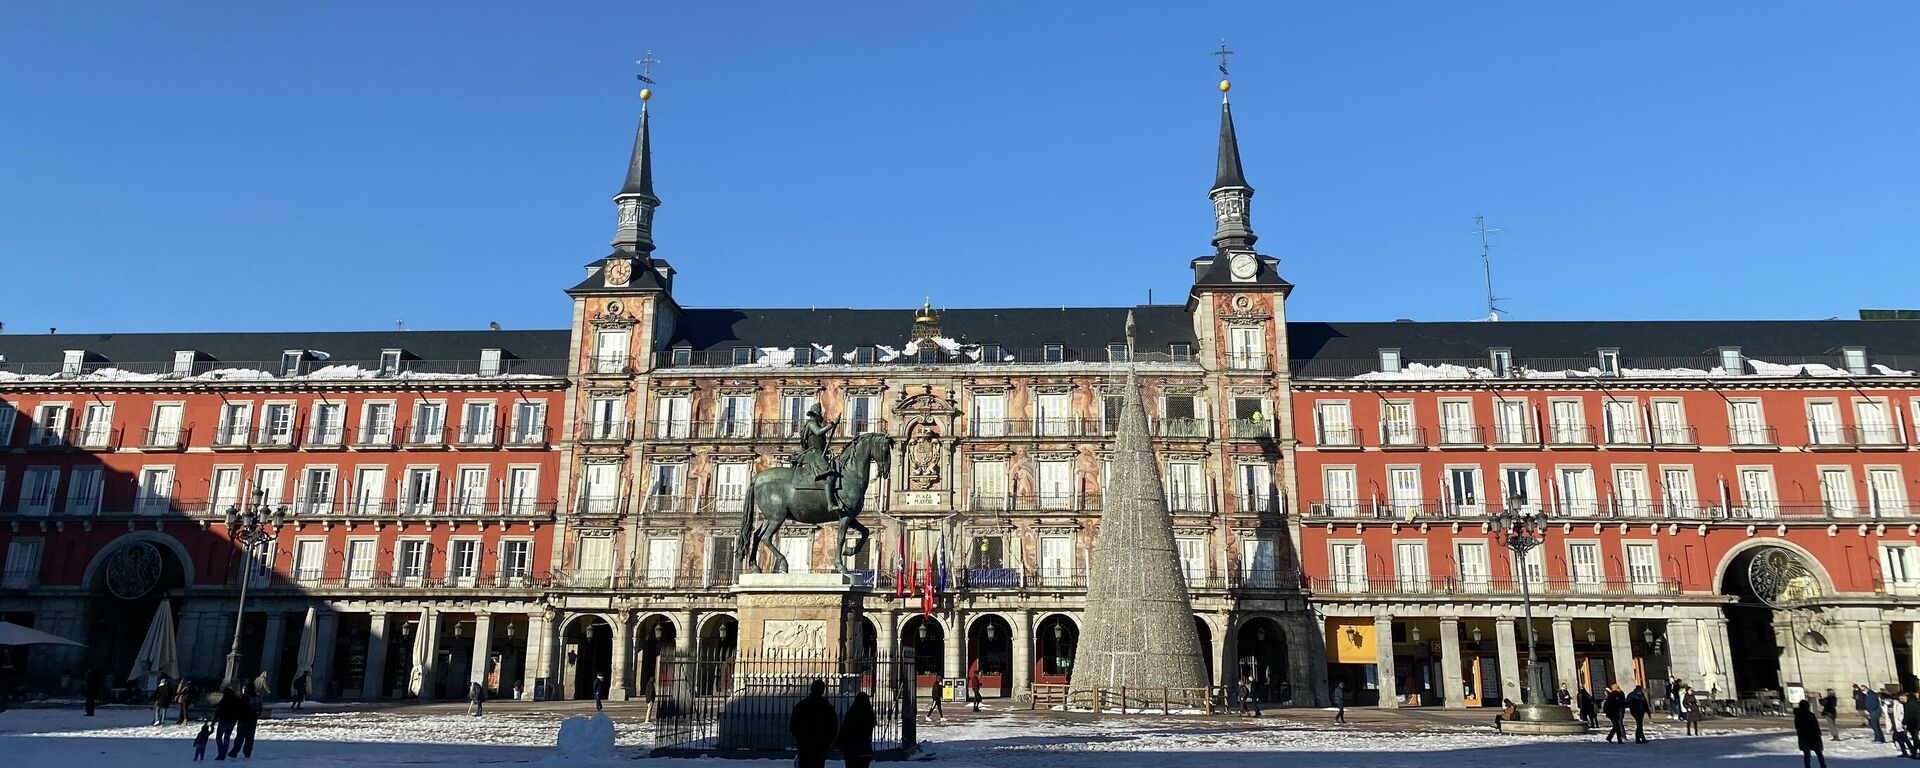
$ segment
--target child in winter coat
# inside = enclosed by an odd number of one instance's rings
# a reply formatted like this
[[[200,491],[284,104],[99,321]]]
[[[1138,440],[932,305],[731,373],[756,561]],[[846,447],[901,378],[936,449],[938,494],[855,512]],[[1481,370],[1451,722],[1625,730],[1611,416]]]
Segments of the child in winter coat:
[[[213,728],[212,724],[210,723],[204,723],[194,740],[194,761],[200,761],[204,760],[204,756]]]

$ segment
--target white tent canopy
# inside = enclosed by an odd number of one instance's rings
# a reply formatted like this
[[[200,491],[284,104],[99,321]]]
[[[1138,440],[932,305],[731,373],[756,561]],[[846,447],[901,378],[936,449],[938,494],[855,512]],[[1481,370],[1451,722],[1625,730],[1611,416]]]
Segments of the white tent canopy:
[[[128,677],[132,680],[140,680],[151,674],[163,674],[175,679],[179,678],[179,671],[176,636],[169,603],[163,600],[157,606],[147,633]]]
[[[297,663],[296,677],[302,674],[310,674],[314,666],[317,651],[315,634],[317,620],[316,609],[310,606],[305,616],[300,643],[297,653]]]
[[[0,646],[11,646],[40,644],[63,645],[79,647],[87,647],[83,644],[44,632],[9,622],[0,621]]]

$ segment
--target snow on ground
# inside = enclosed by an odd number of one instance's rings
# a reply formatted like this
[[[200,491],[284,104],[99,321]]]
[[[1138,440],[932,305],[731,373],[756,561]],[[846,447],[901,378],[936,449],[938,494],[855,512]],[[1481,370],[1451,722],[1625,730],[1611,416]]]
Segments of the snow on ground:
[[[1611,745],[1598,736],[1518,737],[1495,733],[1490,727],[1419,712],[1348,726],[1333,726],[1324,712],[1294,710],[1266,718],[1215,717],[1099,716],[1066,713],[1000,712],[919,728],[926,758],[944,768],[1225,768],[1229,766],[1286,765],[1343,768],[1480,768],[1486,765],[1564,765],[1570,761],[1619,760],[1666,766],[1749,766],[1793,764],[1798,757],[1787,720],[1768,721],[1769,730],[1709,729],[1704,737],[1683,737],[1664,720],[1651,722],[1651,745]],[[560,757],[554,743],[566,711],[514,711],[478,717],[403,709],[282,713],[261,723],[253,762],[321,768],[374,768],[380,766],[527,765],[541,768],[682,768],[695,763],[756,768],[785,768],[791,760],[727,761],[644,758],[652,733],[646,724],[616,723],[617,748],[612,758]],[[149,726],[149,710],[113,706],[88,719],[74,709],[12,709],[0,715],[0,752],[8,765],[73,767],[162,765],[190,760],[196,726]],[[1890,745],[1870,743],[1863,729],[1846,729],[1847,740],[1828,744],[1828,757],[1842,765],[1902,765]]]

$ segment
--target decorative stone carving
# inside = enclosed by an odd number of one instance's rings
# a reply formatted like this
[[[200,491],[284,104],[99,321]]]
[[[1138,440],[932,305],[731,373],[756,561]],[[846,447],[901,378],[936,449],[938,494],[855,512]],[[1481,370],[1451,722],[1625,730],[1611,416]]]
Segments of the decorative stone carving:
[[[761,650],[770,656],[823,655],[828,651],[827,632],[827,622],[823,620],[767,620],[763,626]]]
[[[117,549],[106,562],[106,580],[109,591],[117,597],[127,600],[137,599],[150,593],[160,580],[162,568],[162,558],[157,548],[149,542],[135,542]]]
[[[933,429],[919,429],[909,444],[907,450],[908,490],[919,491],[933,490],[939,486],[941,478],[941,452]]]

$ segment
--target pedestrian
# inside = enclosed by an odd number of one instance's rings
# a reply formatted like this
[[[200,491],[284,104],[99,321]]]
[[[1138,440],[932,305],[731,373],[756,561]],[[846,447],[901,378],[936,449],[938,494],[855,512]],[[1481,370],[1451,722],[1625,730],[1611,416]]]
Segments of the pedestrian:
[[[85,715],[89,717],[95,716],[95,711],[100,691],[100,675],[94,670],[89,668],[85,671],[83,681]]]
[[[1700,735],[1699,725],[1704,715],[1700,702],[1691,687],[1684,687],[1681,699],[1682,717],[1686,724],[1686,735]]]
[[[1336,709],[1335,723],[1340,724],[1344,724],[1347,722],[1345,716],[1346,694],[1344,682],[1337,683],[1332,693],[1333,703]]]
[[[1676,676],[1668,681],[1667,692],[1667,703],[1669,711],[1675,721],[1679,721],[1685,718],[1681,699],[1686,688],[1685,683]]]
[[[303,703],[309,695],[310,679],[310,671],[303,671],[295,679],[291,686],[291,709],[296,710],[301,709]]]
[[[201,728],[194,739],[194,754],[193,761],[203,761],[205,753],[213,728],[212,723],[203,723]]]
[[[1609,742],[1626,743],[1623,721],[1626,708],[1626,699],[1616,683],[1610,686],[1601,707],[1602,711],[1610,722],[1610,728],[1606,740]]]
[[[1826,694],[1819,700],[1820,708],[1820,715],[1827,723],[1833,741],[1839,741],[1840,737],[1837,722],[1837,711],[1838,701],[1834,689],[1828,688]]]
[[[1627,697],[1628,710],[1633,718],[1635,726],[1635,743],[1649,743],[1644,734],[1644,719],[1650,713],[1651,703],[1642,686],[1637,686]]]
[[[1293,704],[1293,693],[1290,681],[1286,680],[1282,680],[1278,687],[1278,702],[1290,706]],[[1256,698],[1256,704],[1258,703]]]
[[[1821,740],[1822,736],[1819,721],[1814,715],[1808,700],[1802,699],[1796,706],[1793,718],[1798,746],[1803,756],[1803,768],[1811,768],[1813,758],[1818,757],[1820,768],[1826,768]]]
[[[838,719],[833,706],[823,695],[827,685],[821,680],[813,680],[809,695],[796,703],[790,716],[789,729],[797,748],[796,768],[824,768],[827,756],[838,730]]]
[[[196,685],[189,679],[183,678],[176,691],[175,699],[178,710],[176,724],[183,725],[187,722],[189,710],[194,698],[198,693]]]
[[[592,692],[596,711],[603,711],[603,701],[606,695],[606,679],[604,673],[596,673],[592,688]]]
[[[1503,731],[1503,723],[1517,719],[1517,707],[1511,699],[1503,699],[1501,712],[1496,715],[1494,720],[1497,731]]]
[[[933,684],[931,694],[931,700],[925,715],[928,723],[934,722],[935,714],[939,715],[940,720],[944,722],[944,712],[942,704],[946,689],[945,680],[936,680]]]
[[[1852,686],[1851,694],[1854,708],[1861,718],[1863,726],[1867,725],[1868,717],[1866,698],[1865,694],[1870,689],[1864,684],[1855,682]]]
[[[174,692],[173,686],[168,676],[160,675],[151,696],[154,716],[151,725],[159,726],[166,717],[167,709],[172,703]]]
[[[1589,729],[1598,729],[1598,716],[1594,696],[1582,685],[1578,690],[1577,699],[1578,712],[1581,719]]]
[[[1872,688],[1864,688],[1862,699],[1863,713],[1866,719],[1866,724],[1871,729],[1874,743],[1886,743],[1883,727],[1883,704],[1880,694]]]
[[[1901,719],[1899,727],[1906,732],[1908,747],[1907,756],[1912,759],[1920,759],[1920,696],[1913,693],[1905,693],[1901,695],[1902,707]]]
[[[244,756],[250,760],[253,749],[256,729],[263,702],[261,693],[250,683],[242,688],[237,722],[230,757]]]
[[[1238,688],[1240,699],[1240,714],[1250,714],[1257,717],[1261,715],[1259,698],[1256,691],[1252,675],[1250,674],[1243,677]]]
[[[487,696],[487,692],[484,685],[478,681],[472,681],[469,686],[468,696],[469,704],[469,715],[476,717],[482,716],[484,706]]]
[[[1910,757],[1914,754],[1913,744],[1904,726],[1904,703],[1909,695],[1903,692],[1899,692],[1883,698],[1884,715],[1887,727],[1899,752],[1902,757]]]
[[[221,699],[215,704],[214,718],[217,728],[216,733],[217,761],[225,761],[231,746],[234,731],[240,719],[242,710],[246,708],[238,693],[230,687],[224,687],[221,692]]]
[[[969,702],[974,712],[979,712],[983,701],[983,695],[981,691],[981,680],[977,665],[969,670],[967,685],[969,692]]]
[[[1573,704],[1573,698],[1566,685],[1562,684],[1559,688],[1556,694],[1556,703],[1562,706],[1569,706]]]
[[[869,768],[873,757],[873,733],[877,722],[868,691],[861,691],[855,697],[841,720],[837,738],[846,768]]]

